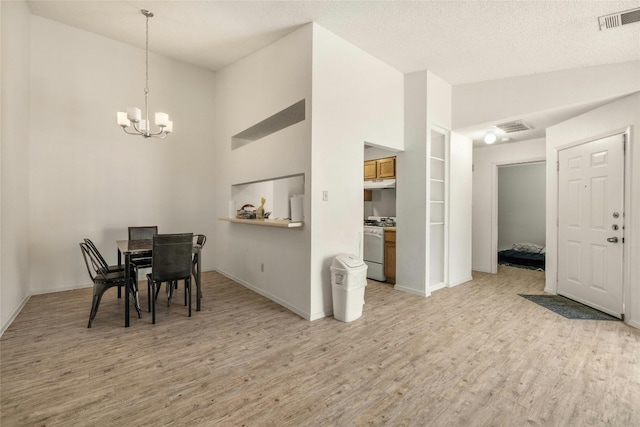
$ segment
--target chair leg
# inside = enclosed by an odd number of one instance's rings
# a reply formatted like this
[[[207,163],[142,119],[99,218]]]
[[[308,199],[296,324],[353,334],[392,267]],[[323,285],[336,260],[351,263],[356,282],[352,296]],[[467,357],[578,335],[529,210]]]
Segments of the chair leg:
[[[148,312],[151,312],[152,297],[151,296],[153,293],[153,289],[152,282],[148,277],[147,281],[148,289],[147,295],[148,293]]]
[[[168,283],[167,281],[167,307],[170,307],[171,300],[173,291],[174,283],[173,281],[169,281]]]
[[[193,316],[192,315],[192,292],[191,281],[190,277],[186,279],[185,280],[185,299],[187,290],[189,295],[188,308],[189,317]]]
[[[133,283],[131,289],[133,299],[134,301],[135,308],[137,312],[139,320],[141,317],[141,309],[139,299],[138,284],[137,286],[137,282],[134,286]],[[118,287],[118,291],[120,291],[120,287]]]
[[[91,328],[92,323],[97,313],[102,296],[107,288],[103,286],[94,285],[92,304],[89,321],[87,328]]]
[[[156,322],[155,309],[155,298],[151,298],[151,302],[152,320],[152,324],[155,324]],[[155,282],[151,282],[151,287],[152,287],[151,291],[153,292],[155,287],[156,287],[156,283]]]

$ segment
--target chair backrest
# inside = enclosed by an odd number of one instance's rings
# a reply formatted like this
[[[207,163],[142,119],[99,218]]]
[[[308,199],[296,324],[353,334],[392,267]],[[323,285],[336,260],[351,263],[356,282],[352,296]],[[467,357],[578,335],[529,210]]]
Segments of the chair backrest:
[[[194,234],[194,237],[195,243],[201,247],[202,247],[205,245],[206,241],[206,235],[200,234]]]
[[[90,247],[87,243],[79,243],[83,256],[88,273],[92,281],[95,282],[96,278],[106,279],[106,276],[104,274],[99,262],[93,253]]]
[[[135,227],[128,227],[128,234],[129,240],[135,240],[148,239],[148,240],[152,239],[155,234],[158,234],[158,226],[137,226]]]
[[[84,242],[93,255],[96,259],[102,268],[107,269],[108,269],[108,264],[95,245],[90,239],[86,238],[85,237]]]
[[[157,234],[153,236],[152,269],[152,280],[161,282],[189,278],[191,274],[193,243],[193,233],[181,233],[179,234]]]

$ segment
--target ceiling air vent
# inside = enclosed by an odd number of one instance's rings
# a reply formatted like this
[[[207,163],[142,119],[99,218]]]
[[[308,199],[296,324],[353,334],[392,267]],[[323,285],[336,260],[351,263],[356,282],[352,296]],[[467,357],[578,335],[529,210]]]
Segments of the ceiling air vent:
[[[533,127],[525,123],[521,120],[512,121],[503,123],[495,125],[495,127],[501,130],[506,133],[510,133],[522,131],[529,130],[533,129]]]
[[[629,10],[617,13],[602,16],[598,17],[600,30],[609,29],[629,24],[640,21],[640,8],[639,8]]]

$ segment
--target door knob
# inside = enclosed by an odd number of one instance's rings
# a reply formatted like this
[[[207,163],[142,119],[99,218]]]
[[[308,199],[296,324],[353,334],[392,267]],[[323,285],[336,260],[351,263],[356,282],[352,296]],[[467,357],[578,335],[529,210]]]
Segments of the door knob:
[[[611,237],[606,239],[608,240],[606,241],[613,243],[617,243],[618,241],[618,237]]]

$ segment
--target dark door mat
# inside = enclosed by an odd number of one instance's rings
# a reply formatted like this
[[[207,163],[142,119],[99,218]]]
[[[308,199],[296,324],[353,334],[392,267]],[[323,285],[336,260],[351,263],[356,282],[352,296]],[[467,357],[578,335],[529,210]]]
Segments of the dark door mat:
[[[534,295],[518,294],[521,296],[535,303],[569,319],[594,320],[602,320],[619,321],[620,319],[562,296],[556,295]]]

